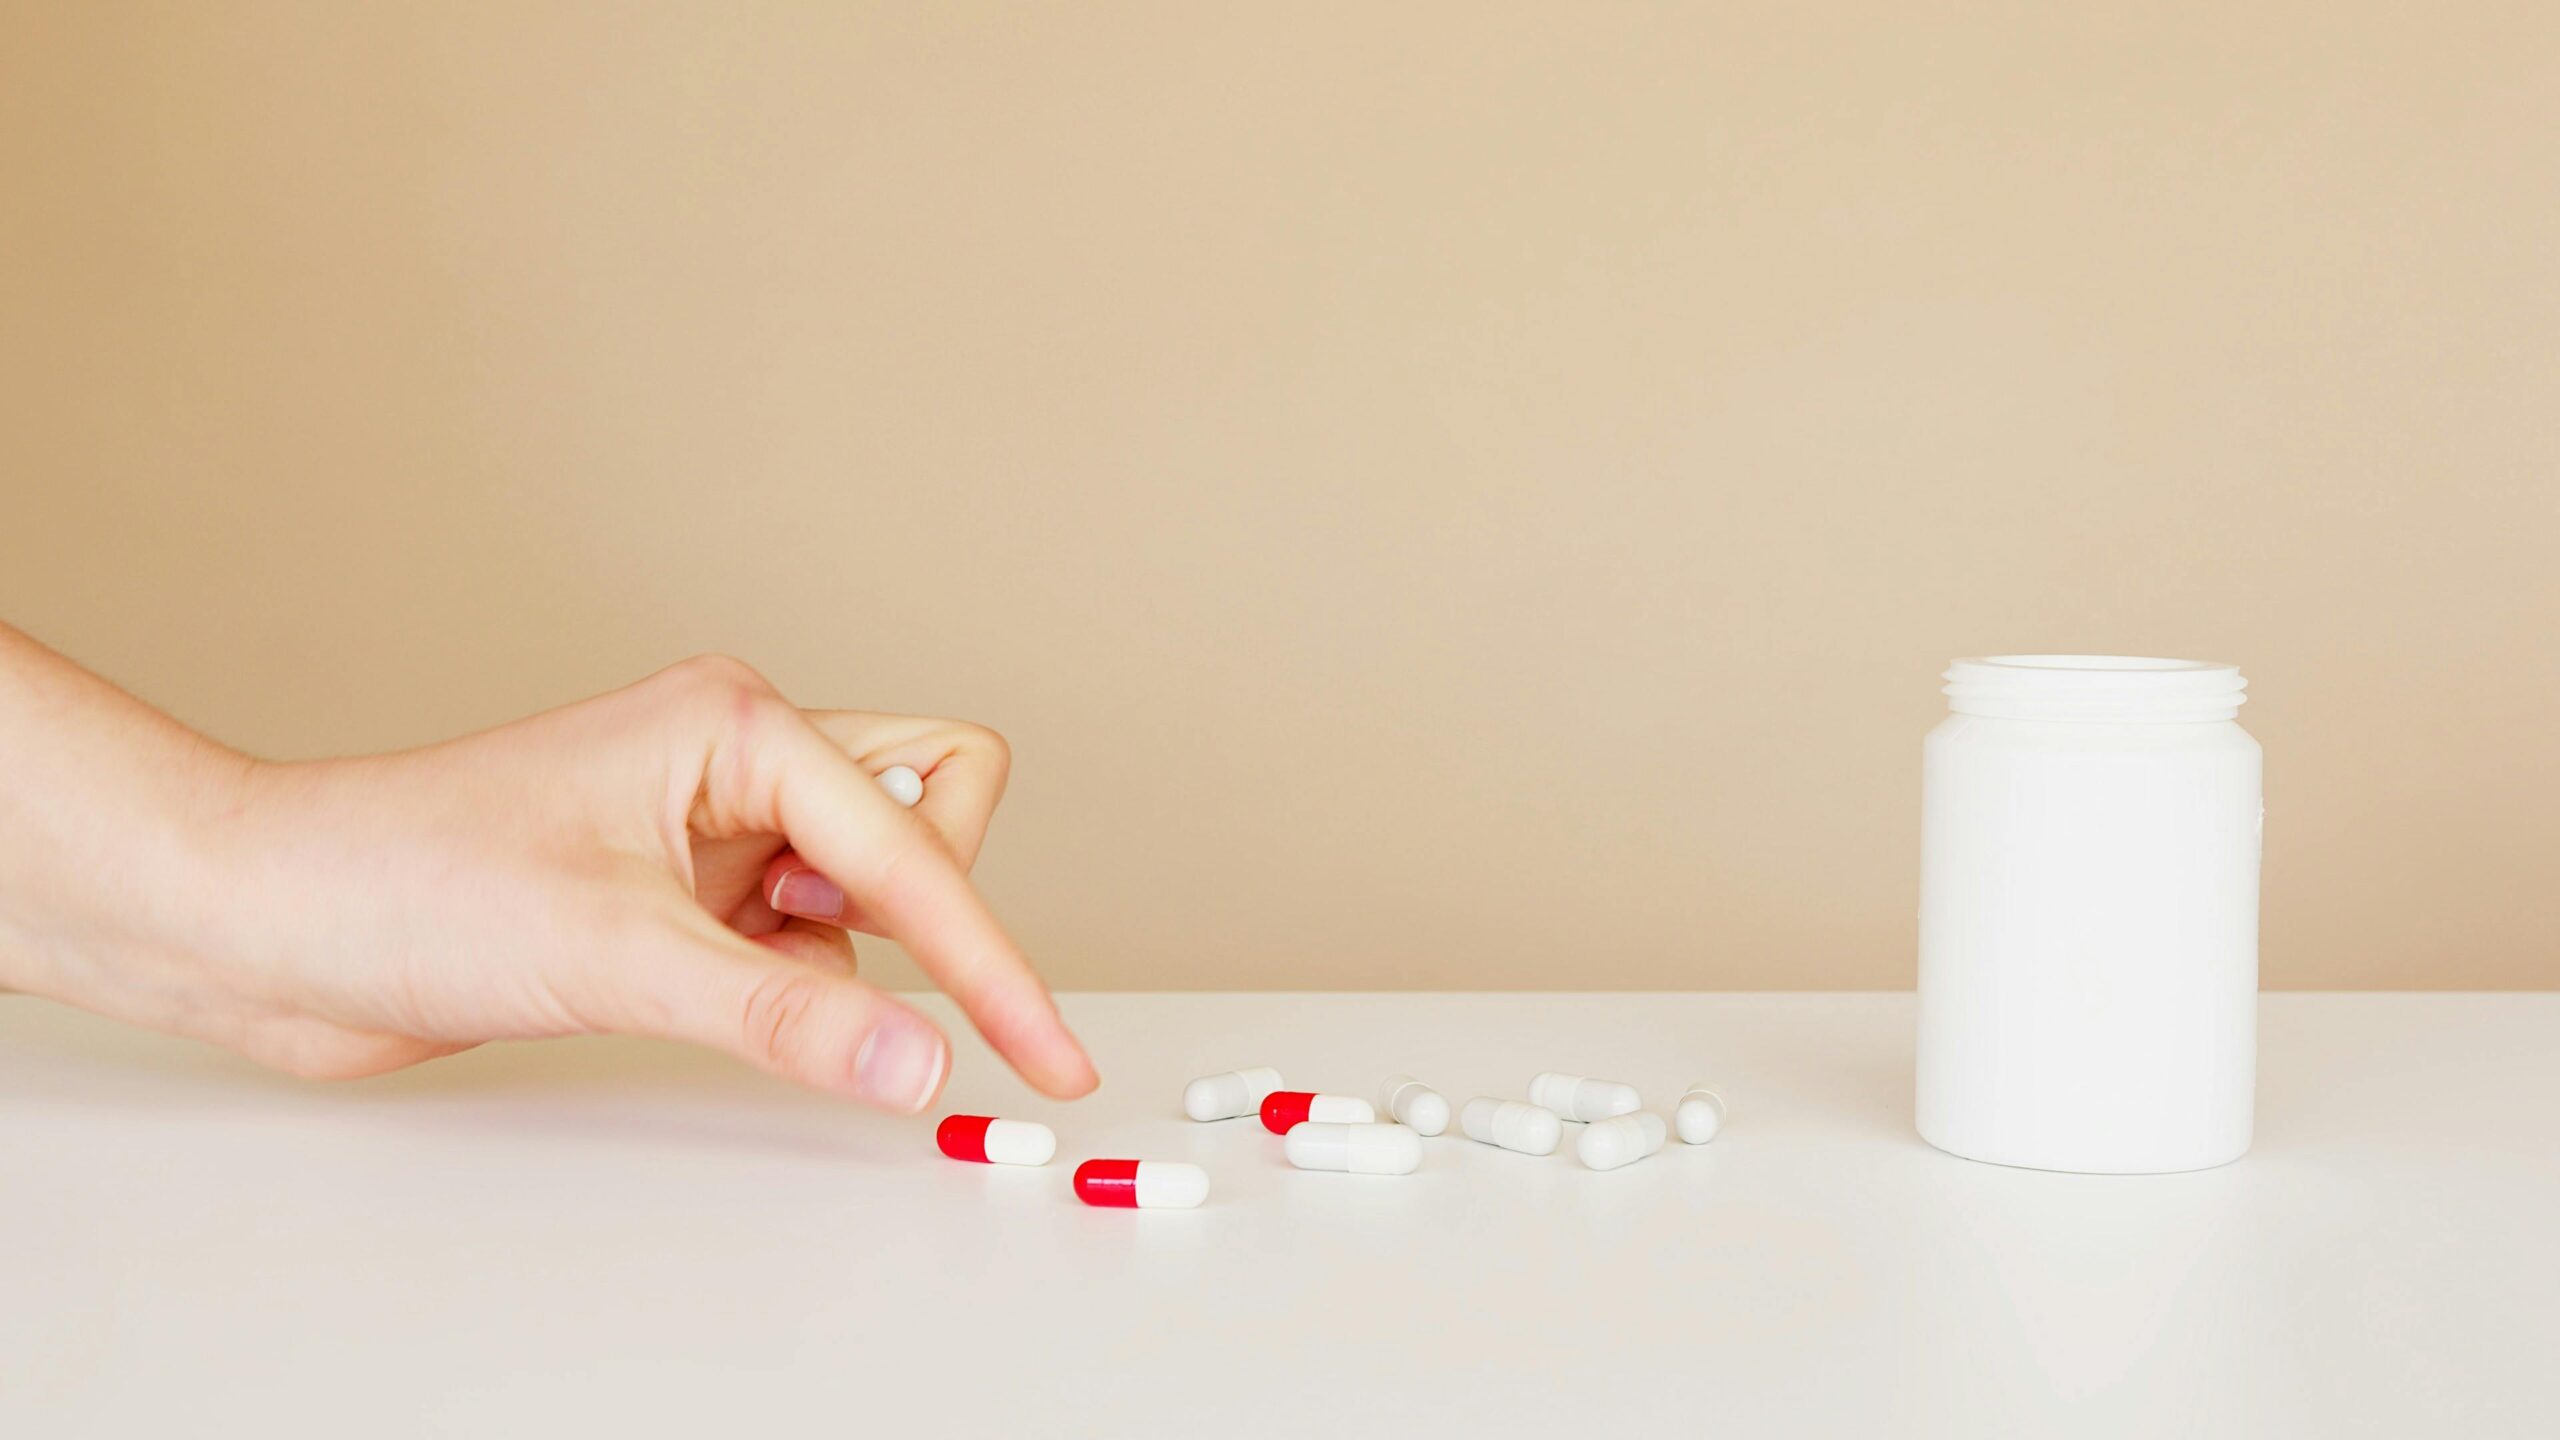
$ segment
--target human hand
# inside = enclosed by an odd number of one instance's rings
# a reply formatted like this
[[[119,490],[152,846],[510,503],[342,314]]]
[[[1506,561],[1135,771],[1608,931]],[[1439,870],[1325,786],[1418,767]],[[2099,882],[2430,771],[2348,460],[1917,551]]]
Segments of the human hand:
[[[1097,1078],[1036,975],[966,879],[1006,780],[1007,749],[993,732],[957,722],[794,708],[742,663],[710,657],[678,665],[623,690],[425,750],[351,760],[265,765],[210,746],[75,669],[35,695],[113,712],[76,727],[108,741],[67,746],[105,805],[20,807],[45,855],[0,883],[0,963],[17,986],[159,1028],[210,1039],[297,1075],[356,1076],[396,1068],[494,1039],[614,1032],[662,1036],[715,1047],[810,1087],[909,1112],[929,1103],[949,1069],[949,1044],[924,1017],[857,978],[848,927],[898,939],[1027,1080],[1054,1097],[1086,1094]],[[871,776],[902,763],[925,777],[925,798],[910,812],[883,795]],[[114,818],[138,810],[150,820],[141,836]]]

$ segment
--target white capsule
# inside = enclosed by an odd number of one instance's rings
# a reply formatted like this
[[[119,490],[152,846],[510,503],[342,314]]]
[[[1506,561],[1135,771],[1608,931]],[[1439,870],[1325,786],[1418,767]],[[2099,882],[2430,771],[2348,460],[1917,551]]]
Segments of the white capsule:
[[[899,764],[882,771],[876,778],[878,784],[899,806],[911,808],[918,803],[924,792],[923,780],[915,769]]]
[[[1282,1081],[1277,1071],[1269,1068],[1253,1068],[1194,1079],[1185,1088],[1183,1102],[1185,1112],[1192,1120],[1204,1122],[1256,1114],[1264,1097],[1281,1087]]]
[[[1581,1122],[1601,1120],[1638,1110],[1643,1102],[1634,1088],[1620,1083],[1543,1071],[1529,1082],[1529,1101],[1555,1112],[1561,1118]]]
[[[1661,1117],[1651,1112],[1638,1111],[1590,1123],[1578,1139],[1577,1154],[1586,1167],[1596,1170],[1615,1169],[1655,1153],[1665,1144],[1667,1129]]]
[[[1471,1139],[1521,1153],[1541,1156],[1553,1153],[1560,1141],[1561,1127],[1557,1116],[1550,1110],[1525,1102],[1479,1097],[1464,1105],[1460,1118],[1462,1132]]]
[[[1421,1136],[1438,1136],[1446,1131],[1450,1117],[1450,1107],[1445,1098],[1409,1075],[1395,1075],[1385,1083],[1379,1109]]]
[[[1423,1154],[1419,1135],[1402,1124],[1345,1124],[1309,1121],[1292,1127],[1285,1136],[1284,1151],[1289,1162],[1298,1168],[1368,1175],[1404,1175],[1417,1170]]]
[[[1694,1085],[1683,1095],[1676,1108],[1674,1124],[1680,1139],[1691,1146],[1711,1142],[1720,1131],[1726,1112],[1725,1103],[1719,1093],[1701,1082]]]

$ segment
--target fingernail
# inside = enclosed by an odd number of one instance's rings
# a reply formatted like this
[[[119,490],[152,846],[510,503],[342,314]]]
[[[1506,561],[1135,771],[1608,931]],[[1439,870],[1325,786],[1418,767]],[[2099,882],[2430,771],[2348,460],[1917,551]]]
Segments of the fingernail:
[[[909,1113],[921,1110],[939,1088],[948,1058],[943,1038],[916,1019],[893,1012],[878,1025],[858,1050],[853,1069],[856,1093],[873,1104]]]
[[[833,920],[840,917],[846,898],[839,887],[819,872],[803,867],[787,871],[776,884],[769,904],[778,912],[814,919]]]

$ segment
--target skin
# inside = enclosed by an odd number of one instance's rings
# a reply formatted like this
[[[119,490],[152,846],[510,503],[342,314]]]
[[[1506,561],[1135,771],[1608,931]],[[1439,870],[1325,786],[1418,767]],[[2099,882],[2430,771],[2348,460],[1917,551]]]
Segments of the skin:
[[[1006,782],[1009,753],[995,732],[965,722],[794,707],[745,664],[716,656],[688,660],[624,689],[428,749],[299,764],[257,761],[196,734],[4,625],[0,629],[0,984],[151,1028],[207,1040],[302,1077],[346,1078],[382,1073],[495,1040],[605,1033],[657,1036],[712,1047],[807,1087],[907,1113],[929,1105],[949,1070],[949,1043],[926,1018],[857,977],[851,930],[898,939],[1026,1081],[1056,1098],[1089,1093],[1098,1077],[1027,960],[967,877]],[[887,798],[872,777],[898,764],[924,776],[925,796],[911,812]]]

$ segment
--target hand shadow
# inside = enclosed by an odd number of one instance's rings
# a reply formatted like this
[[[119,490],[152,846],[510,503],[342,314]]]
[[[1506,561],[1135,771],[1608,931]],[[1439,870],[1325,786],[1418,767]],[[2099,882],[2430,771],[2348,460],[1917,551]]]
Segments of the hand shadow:
[[[592,1037],[492,1044],[388,1074],[356,1080],[304,1080],[267,1069],[209,1044],[148,1033],[30,997],[0,996],[0,1104],[87,1110],[106,1115],[255,1116],[345,1127],[416,1127],[444,1134],[466,1129],[498,1139],[536,1139],[548,1144],[740,1149],[855,1160],[905,1159],[917,1155],[916,1121],[800,1089],[718,1054],[660,1041]]]

